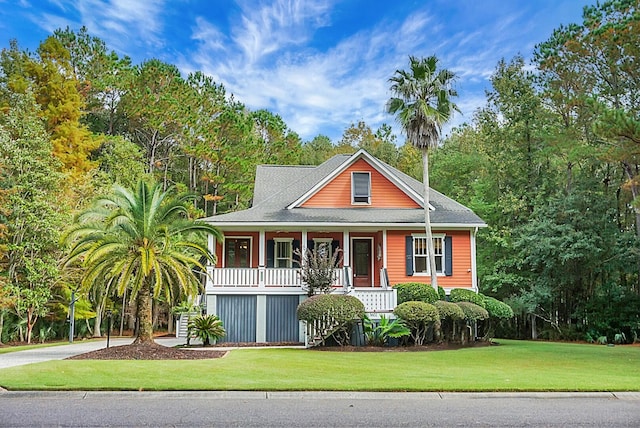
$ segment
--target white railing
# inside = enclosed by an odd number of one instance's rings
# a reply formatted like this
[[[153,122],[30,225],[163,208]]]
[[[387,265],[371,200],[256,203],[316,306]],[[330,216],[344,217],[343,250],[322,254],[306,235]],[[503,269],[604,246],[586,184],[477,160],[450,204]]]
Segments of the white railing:
[[[302,288],[304,285],[299,272],[300,268],[208,268],[209,279],[208,284],[213,287],[279,287],[284,288],[289,287]],[[340,288],[344,283],[344,270],[341,268],[335,270],[335,279],[333,285]]]
[[[397,290],[392,288],[388,289],[376,288],[365,289],[361,288],[355,288],[350,290],[349,294],[354,296],[364,303],[366,313],[391,313],[397,305]]]

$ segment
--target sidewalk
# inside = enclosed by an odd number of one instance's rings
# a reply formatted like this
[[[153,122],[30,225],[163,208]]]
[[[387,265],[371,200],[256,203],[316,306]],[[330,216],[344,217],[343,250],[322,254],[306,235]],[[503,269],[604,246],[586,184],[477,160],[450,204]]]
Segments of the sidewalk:
[[[76,355],[92,351],[101,349],[106,347],[106,338],[99,340],[77,340],[73,344],[44,347],[15,352],[11,352],[4,354],[0,354],[0,369],[41,362],[53,360],[61,360]],[[185,338],[155,338],[156,343],[166,346],[171,347],[185,344]],[[131,344],[134,338],[110,338],[110,347],[115,346]]]

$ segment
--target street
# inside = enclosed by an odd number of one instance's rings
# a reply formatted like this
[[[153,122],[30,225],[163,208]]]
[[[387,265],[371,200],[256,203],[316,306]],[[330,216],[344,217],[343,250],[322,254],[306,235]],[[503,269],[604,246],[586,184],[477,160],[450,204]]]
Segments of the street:
[[[424,427],[469,426],[514,427],[519,426],[640,427],[640,393],[479,393],[378,393],[318,392],[0,392],[0,427],[62,426],[86,426],[267,427],[275,426],[280,427]]]

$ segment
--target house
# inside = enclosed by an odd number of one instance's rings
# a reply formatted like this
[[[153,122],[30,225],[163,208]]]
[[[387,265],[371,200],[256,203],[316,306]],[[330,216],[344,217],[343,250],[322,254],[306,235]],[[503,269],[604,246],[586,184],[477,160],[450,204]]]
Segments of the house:
[[[422,183],[370,155],[363,149],[352,155],[338,155],[317,166],[280,166],[264,165],[257,168],[253,203],[250,209],[205,218],[224,233],[224,242],[215,242],[210,236],[209,247],[217,255],[217,264],[208,268],[205,297],[206,312],[216,314],[225,322],[228,342],[304,342],[304,326],[296,318],[296,307],[307,296],[294,257],[295,249],[322,248],[330,253],[341,250],[342,262],[336,271],[335,292],[351,294],[359,298],[372,316],[391,312],[396,305],[396,292],[391,285],[406,282],[430,282],[425,238]],[[432,189],[429,198],[439,284],[448,292],[453,288],[466,288],[477,291],[476,266],[476,232],[486,224],[469,209]]]

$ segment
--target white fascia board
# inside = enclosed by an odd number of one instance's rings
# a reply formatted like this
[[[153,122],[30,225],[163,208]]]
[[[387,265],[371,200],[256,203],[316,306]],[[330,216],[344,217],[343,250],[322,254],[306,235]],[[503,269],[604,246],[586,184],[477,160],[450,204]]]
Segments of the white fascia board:
[[[312,230],[331,227],[337,229],[352,228],[361,228],[376,229],[385,228],[390,229],[425,228],[424,223],[355,223],[333,222],[311,223],[313,222],[283,222],[279,223],[267,222],[254,222],[250,223],[242,222],[222,222],[218,223],[210,223],[217,228],[233,228],[233,230],[244,231],[256,230],[260,227],[270,231],[288,228],[305,228]],[[470,229],[487,227],[486,223],[472,223],[468,224],[464,223],[432,223],[432,229],[436,230],[441,229]]]
[[[297,207],[305,202],[325,185],[336,177],[361,158],[366,158],[366,161],[376,169],[380,173],[397,187],[404,191],[409,197],[422,207],[424,207],[424,198],[400,180],[379,161],[363,149],[360,149],[349,158],[341,165],[314,186],[299,198],[286,207],[286,209],[292,209]],[[436,209],[429,203],[430,212]]]

